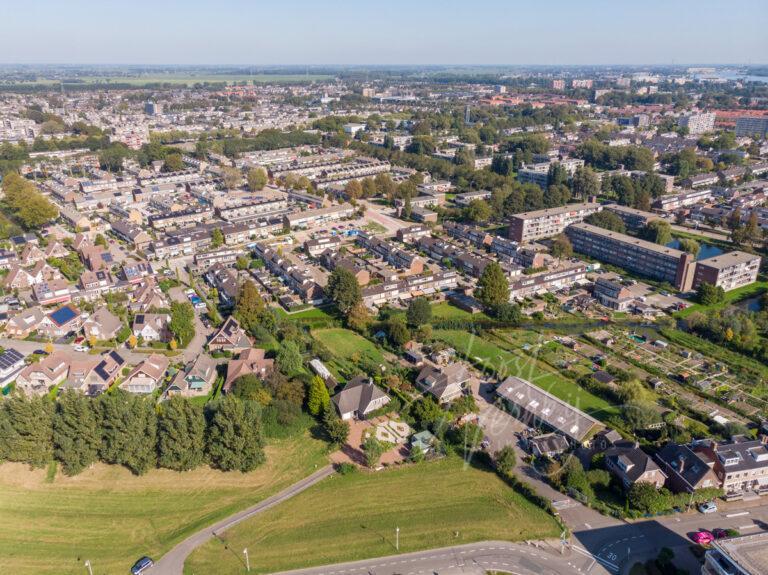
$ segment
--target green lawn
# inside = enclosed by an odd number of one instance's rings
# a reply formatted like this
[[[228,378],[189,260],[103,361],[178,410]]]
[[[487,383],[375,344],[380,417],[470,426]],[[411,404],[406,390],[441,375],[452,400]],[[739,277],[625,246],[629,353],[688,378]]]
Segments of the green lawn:
[[[395,554],[395,528],[400,526],[400,552],[404,553],[488,539],[516,540],[557,537],[560,531],[554,519],[514,491],[492,472],[465,465],[462,459],[452,456],[439,461],[372,473],[360,472],[344,476],[333,476],[292,499],[223,533],[224,542],[213,540],[192,553],[185,566],[185,575],[242,573],[241,550],[248,547],[252,572],[264,573]]]
[[[384,358],[381,352],[373,343],[354,332],[343,328],[330,328],[326,329],[312,330],[312,336],[323,344],[337,357],[343,360],[351,360],[355,355],[366,356],[377,363],[384,363]]]
[[[508,351],[491,342],[464,331],[454,330],[435,330],[432,336],[453,347],[458,353],[503,379],[508,376],[515,376],[527,380],[566,402],[599,419],[618,413],[618,409],[603,399],[590,393],[534,357],[525,354]]]
[[[86,572],[83,566],[85,559],[92,561],[94,573],[100,575],[124,575],[136,559],[145,554],[157,558],[181,540],[199,529],[254,503],[306,476],[325,463],[326,444],[306,435],[299,438],[273,441],[268,449],[268,462],[250,474],[219,472],[206,468],[184,473],[156,469],[141,477],[136,477],[122,467],[99,464],[72,479],[58,474],[52,482],[46,481],[46,470],[30,470],[22,464],[0,464],[0,554],[2,558],[2,572],[17,575],[81,575]]]
[[[448,302],[441,302],[432,305],[433,320],[447,320],[451,319],[470,320],[491,320],[485,313],[472,314],[457,307]]]
[[[704,312],[717,309],[722,309],[745,299],[758,296],[768,290],[768,281],[758,281],[752,284],[726,292],[724,301],[720,303],[708,306],[699,304],[695,304],[677,313],[675,317],[684,318],[695,312]]]

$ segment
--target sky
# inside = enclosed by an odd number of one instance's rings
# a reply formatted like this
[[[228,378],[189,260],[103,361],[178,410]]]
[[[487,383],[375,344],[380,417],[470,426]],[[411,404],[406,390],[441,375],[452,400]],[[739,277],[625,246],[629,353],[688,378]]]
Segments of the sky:
[[[102,64],[285,65],[421,65],[426,64],[485,65],[671,64],[710,63],[768,63],[768,2],[764,0],[717,1],[713,0],[463,0],[183,0],[0,0],[0,63]]]

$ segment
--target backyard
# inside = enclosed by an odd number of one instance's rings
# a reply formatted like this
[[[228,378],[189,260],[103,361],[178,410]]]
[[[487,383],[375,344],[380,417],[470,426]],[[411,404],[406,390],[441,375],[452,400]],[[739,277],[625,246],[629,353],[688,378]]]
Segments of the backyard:
[[[592,394],[580,387],[574,382],[562,376],[552,368],[537,360],[535,356],[526,354],[519,350],[511,351],[468,332],[456,330],[435,330],[433,337],[450,345],[460,354],[479,366],[488,370],[501,380],[508,376],[515,376],[527,380],[572,405],[599,419],[618,413],[618,409],[603,399]]]
[[[215,539],[192,553],[185,567],[185,575],[241,573],[244,569],[241,550],[248,547],[252,572],[262,573],[395,554],[395,528],[400,527],[400,553],[489,539],[516,540],[557,537],[560,531],[554,519],[514,491],[493,473],[464,463],[459,457],[450,456],[440,461],[407,466],[376,473],[358,472],[329,478],[286,502],[227,531],[221,541]]]
[[[366,357],[375,363],[380,364],[384,362],[384,358],[381,352],[373,343],[354,332],[343,328],[330,328],[326,329],[312,330],[312,336],[319,341],[337,357],[342,360],[353,360],[359,356],[359,358]]]
[[[267,463],[249,474],[219,472],[206,467],[184,473],[155,469],[139,478],[122,467],[97,464],[73,478],[58,474],[52,480],[47,470],[31,470],[20,464],[0,464],[0,529],[4,534],[0,541],[0,554],[3,558],[3,572],[19,575],[83,575],[85,559],[92,561],[94,573],[101,575],[124,574],[137,558],[145,554],[157,558],[182,539],[206,525],[251,505],[307,475],[326,462],[326,444],[305,435],[295,439],[274,441],[267,448]]]

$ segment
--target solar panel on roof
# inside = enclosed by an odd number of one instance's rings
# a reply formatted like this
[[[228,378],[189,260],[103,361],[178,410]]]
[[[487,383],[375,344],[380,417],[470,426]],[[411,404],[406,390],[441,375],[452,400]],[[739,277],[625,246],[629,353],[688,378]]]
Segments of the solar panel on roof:
[[[11,367],[19,361],[23,360],[24,356],[15,349],[8,349],[0,355],[0,369],[6,369]]]
[[[51,319],[59,326],[63,325],[75,318],[77,314],[71,307],[66,306],[57,310],[50,314]]]

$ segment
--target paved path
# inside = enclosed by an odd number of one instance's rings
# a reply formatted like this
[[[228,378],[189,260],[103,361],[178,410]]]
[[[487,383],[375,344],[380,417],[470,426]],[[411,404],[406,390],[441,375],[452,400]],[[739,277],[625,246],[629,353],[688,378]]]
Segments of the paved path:
[[[193,361],[201,354],[210,334],[212,330],[205,328],[200,318],[201,313],[199,309],[194,309],[194,320],[195,334],[193,338],[183,351],[183,355],[185,362]],[[174,301],[184,303],[189,303],[189,300],[184,292],[185,286],[178,286],[170,289],[169,294]]]
[[[287,500],[329,476],[334,472],[333,468],[329,465],[272,496],[242,511],[228,517],[192,535],[177,545],[162,557],[153,568],[147,571],[147,575],[182,575],[184,570],[184,563],[189,554],[195,549],[233,526],[274,506]]]
[[[520,575],[571,575],[575,573],[589,573],[593,575],[602,575],[610,572],[581,548],[565,549],[561,556],[559,544],[539,542],[531,545],[517,544],[501,541],[485,541],[476,543],[377,558],[366,560],[284,572],[279,575],[392,575],[475,574],[480,575],[488,571],[500,571]]]

